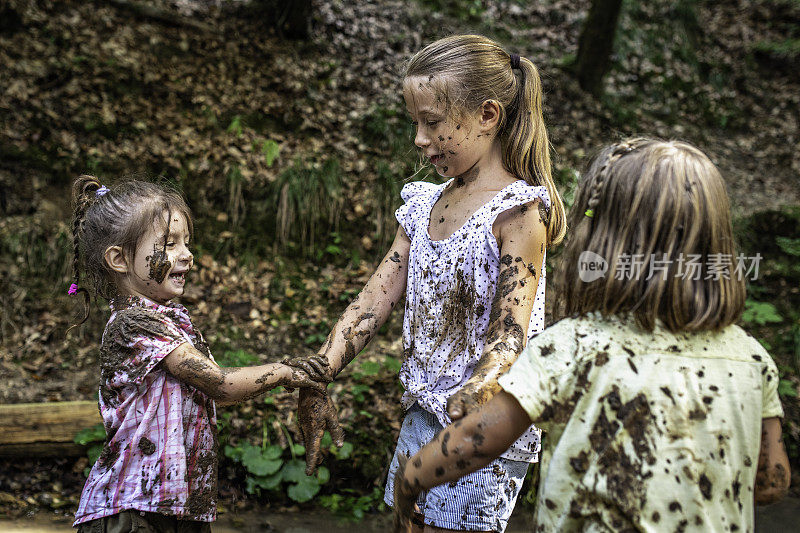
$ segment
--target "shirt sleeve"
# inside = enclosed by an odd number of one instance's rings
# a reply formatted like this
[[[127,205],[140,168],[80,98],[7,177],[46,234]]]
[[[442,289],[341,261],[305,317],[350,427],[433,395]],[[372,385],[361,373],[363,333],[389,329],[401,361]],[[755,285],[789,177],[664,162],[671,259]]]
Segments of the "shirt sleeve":
[[[504,390],[514,396],[529,416],[532,422],[546,430],[549,424],[555,422],[565,422],[571,413],[577,398],[583,392],[574,389],[579,365],[575,360],[577,345],[575,339],[575,325],[573,319],[565,319],[554,324],[530,340],[519,358],[507,373],[499,378],[499,383]]]
[[[766,365],[766,371],[762,375],[762,419],[776,417],[783,418],[784,412],[778,394],[778,389],[780,378],[776,365],[765,349],[763,356]]]
[[[418,181],[405,184],[401,191],[401,197],[405,203],[396,210],[395,215],[399,223],[403,228],[410,240],[413,240],[415,228],[415,219],[417,218],[416,209],[423,199],[428,195],[435,193],[439,186],[432,183]]]
[[[175,324],[162,314],[152,310],[139,307],[132,307],[119,311],[103,335],[102,363],[105,369],[118,376],[122,374],[127,376],[126,381],[140,386],[149,372],[165,357],[179,346],[188,341]]]

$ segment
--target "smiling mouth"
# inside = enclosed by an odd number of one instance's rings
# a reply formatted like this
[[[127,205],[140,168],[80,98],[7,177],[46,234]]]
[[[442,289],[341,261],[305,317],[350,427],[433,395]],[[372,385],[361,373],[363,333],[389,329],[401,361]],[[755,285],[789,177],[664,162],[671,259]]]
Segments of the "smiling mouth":
[[[438,154],[440,155],[434,155],[429,157],[431,164],[435,165],[439,165],[444,159],[444,155],[442,154]]]
[[[174,273],[169,275],[169,277],[172,281],[178,285],[184,285],[185,283],[185,276],[186,272],[183,272],[179,273]]]

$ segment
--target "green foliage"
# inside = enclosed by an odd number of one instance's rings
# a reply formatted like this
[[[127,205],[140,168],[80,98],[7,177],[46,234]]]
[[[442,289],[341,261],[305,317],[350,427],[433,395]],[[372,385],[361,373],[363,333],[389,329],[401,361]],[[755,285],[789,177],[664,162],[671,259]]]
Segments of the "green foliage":
[[[373,511],[384,512],[386,508],[383,498],[384,493],[382,489],[378,487],[374,487],[371,493],[363,495],[352,489],[344,489],[335,494],[325,495],[320,498],[320,503],[333,514],[342,519],[355,522],[363,519],[366,514]]]
[[[706,58],[702,53],[712,48],[705,43],[710,38],[703,32],[697,15],[699,0],[637,2],[633,0],[624,0],[615,41],[615,52],[611,67],[625,79],[636,81],[622,83],[604,97],[603,104],[610,109],[614,122],[635,130],[640,117],[644,112],[671,124],[685,116],[692,116],[710,125],[724,128],[739,125],[746,119],[736,99],[736,92],[731,89],[731,66]]]
[[[81,430],[74,436],[74,442],[83,446],[88,446],[87,452],[87,456],[89,460],[89,464],[92,465],[97,461],[102,451],[106,437],[106,432],[103,424],[98,424]],[[83,474],[88,477],[91,467],[85,467]]]
[[[782,322],[783,318],[778,312],[773,304],[766,302],[759,302],[749,299],[745,303],[745,309],[742,315],[742,321],[747,324],[766,325],[764,324]]]
[[[776,237],[776,241],[779,246],[786,254],[797,257],[800,257],[800,238],[790,238],[778,236]]]
[[[280,146],[277,142],[273,140],[267,139],[262,142],[261,148],[261,152],[264,156],[268,167],[272,166],[277,158],[280,152]]]
[[[241,137],[243,133],[243,128],[242,119],[240,115],[235,115],[232,119],[227,129],[227,133],[233,133],[237,137]]]
[[[318,467],[317,472],[311,476],[305,476],[305,462],[300,458],[305,452],[305,448],[301,445],[293,443],[290,434],[284,425],[280,424],[288,445],[272,444],[269,437],[267,421],[262,426],[262,442],[260,447],[246,442],[236,445],[226,444],[223,449],[225,456],[242,466],[247,473],[245,481],[247,493],[260,495],[262,491],[285,492],[292,500],[302,503],[310,500],[318,493],[322,485],[330,480],[330,471],[324,466]]]
[[[371,198],[376,241],[375,253],[379,254],[383,252],[394,237],[397,226],[394,212],[402,203],[400,191],[405,181],[427,179],[430,175],[428,168],[422,165],[420,157],[413,143],[414,129],[405,111],[395,103],[383,103],[374,106],[367,112],[362,120],[361,137],[365,144],[379,152],[380,156],[374,164],[375,177],[369,196]]]
[[[795,61],[800,57],[800,39],[794,38],[788,38],[778,41],[760,41],[753,45],[753,50],[767,55],[786,60]]]
[[[258,363],[259,359],[257,356],[244,350],[238,349],[240,350],[226,350],[220,355],[215,357],[218,364],[223,367],[239,367],[250,366]]]
[[[332,230],[337,232],[343,200],[342,174],[337,160],[329,159],[322,163],[304,161],[297,158],[290,167],[283,171],[273,185],[271,195],[273,204],[278,206],[277,213],[276,236],[277,244],[287,250],[292,245],[308,257],[315,253],[315,243]]]

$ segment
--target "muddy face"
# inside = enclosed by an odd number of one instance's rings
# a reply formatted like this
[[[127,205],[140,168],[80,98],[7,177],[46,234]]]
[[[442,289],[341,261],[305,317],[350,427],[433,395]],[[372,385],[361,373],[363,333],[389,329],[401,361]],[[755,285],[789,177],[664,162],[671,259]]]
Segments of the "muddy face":
[[[125,278],[121,282],[120,293],[142,296],[158,303],[164,304],[170,300],[183,294],[187,274],[193,266],[193,256],[188,247],[190,236],[188,222],[182,214],[175,214],[167,225],[167,218],[162,221],[154,221],[154,225],[141,237],[131,260],[126,259],[127,271]]]
[[[157,283],[162,283],[172,268],[172,263],[164,249],[154,249],[152,255],[146,257],[149,267],[148,278],[153,280]]]
[[[407,109],[417,129],[414,142],[420,149],[423,155],[436,169],[439,174],[446,177],[458,177],[471,169],[488,151],[494,139],[481,121],[481,110],[473,112],[454,108],[450,102],[446,80],[419,76],[412,76],[404,80],[403,91]],[[456,186],[463,186],[465,182],[463,178],[456,182]]]

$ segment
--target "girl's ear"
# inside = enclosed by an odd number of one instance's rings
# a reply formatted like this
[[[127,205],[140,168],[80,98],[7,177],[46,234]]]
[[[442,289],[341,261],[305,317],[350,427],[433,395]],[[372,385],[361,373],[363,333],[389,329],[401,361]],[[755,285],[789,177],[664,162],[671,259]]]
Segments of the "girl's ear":
[[[112,246],[107,248],[104,254],[104,258],[109,268],[118,273],[128,273],[129,268],[123,251],[120,246]]]
[[[484,131],[491,131],[496,127],[499,121],[501,113],[500,111],[500,107],[497,101],[493,100],[487,100],[481,105],[480,116],[480,128]]]

